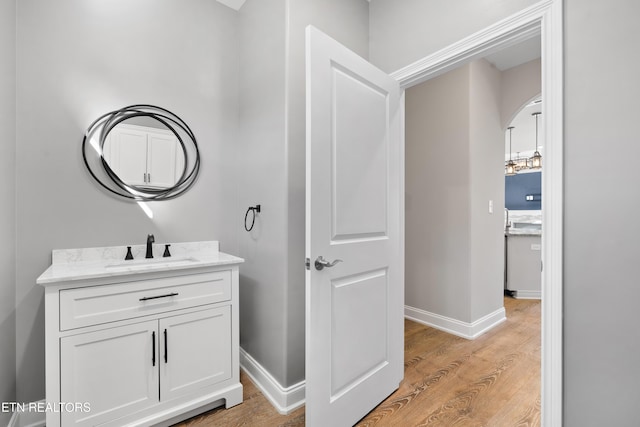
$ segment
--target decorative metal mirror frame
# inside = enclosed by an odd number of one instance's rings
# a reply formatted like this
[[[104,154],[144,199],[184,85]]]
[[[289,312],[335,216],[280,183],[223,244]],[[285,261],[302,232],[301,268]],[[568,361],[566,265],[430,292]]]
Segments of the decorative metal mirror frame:
[[[175,114],[163,108],[145,104],[138,104],[125,107],[102,115],[91,124],[85,133],[82,144],[82,153],[84,162],[91,176],[104,188],[112,193],[125,198],[140,201],[151,201],[172,199],[187,191],[195,183],[200,167],[200,156],[195,136],[187,124]],[[125,183],[112,169],[104,157],[103,150],[109,132],[117,125],[128,119],[141,116],[150,117],[163,125],[175,135],[180,145],[184,158],[184,167],[179,179],[173,186],[165,189],[158,189],[136,186]],[[100,173],[95,171],[88,159],[87,148],[96,149],[105,174],[112,181],[107,183],[99,178]],[[93,147],[91,140],[97,138],[98,147]],[[194,152],[192,160],[189,156],[189,151]],[[181,137],[179,130],[183,132],[186,138]],[[191,144],[191,150],[186,147]]]

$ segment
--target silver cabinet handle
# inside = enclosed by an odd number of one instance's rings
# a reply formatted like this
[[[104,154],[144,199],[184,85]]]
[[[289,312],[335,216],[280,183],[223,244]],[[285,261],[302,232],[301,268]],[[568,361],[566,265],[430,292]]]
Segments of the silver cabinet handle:
[[[315,265],[316,270],[323,270],[326,266],[326,268],[330,268],[334,266],[340,262],[344,262],[340,259],[337,259],[332,262],[330,262],[324,259],[323,256],[319,256],[315,261],[314,265]]]

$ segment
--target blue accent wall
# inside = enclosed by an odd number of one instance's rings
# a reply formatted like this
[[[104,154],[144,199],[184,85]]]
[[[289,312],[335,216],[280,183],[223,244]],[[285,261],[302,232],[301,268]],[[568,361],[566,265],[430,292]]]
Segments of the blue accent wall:
[[[541,210],[541,172],[535,172],[531,173],[522,173],[510,176],[505,176],[505,207],[510,210]],[[532,196],[533,200],[527,200],[527,196]]]

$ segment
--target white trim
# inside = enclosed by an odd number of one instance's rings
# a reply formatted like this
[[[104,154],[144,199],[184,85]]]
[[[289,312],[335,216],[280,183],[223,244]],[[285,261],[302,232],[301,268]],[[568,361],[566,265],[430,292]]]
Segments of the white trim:
[[[547,427],[562,426],[563,394],[563,210],[564,199],[563,164],[564,128],[563,107],[563,7],[562,0],[555,0],[545,11],[542,21],[542,86],[543,108],[545,115],[543,122],[544,141],[553,142],[545,144],[545,161],[542,180],[542,199],[544,232],[542,238],[542,256],[544,269],[542,275],[542,362],[541,425]]]
[[[470,323],[433,313],[409,306],[405,306],[405,318],[412,320],[417,322],[469,340],[473,340],[506,320],[505,308],[503,307],[475,321]]]
[[[395,78],[404,89],[423,82],[453,69],[462,64],[478,57],[482,57],[541,34],[541,27],[540,22],[545,12],[555,0],[544,0],[527,8],[465,38],[434,53],[396,71],[391,73],[391,77]]]
[[[491,26],[391,74],[406,89],[452,69],[474,58],[483,56],[538,34],[542,37],[542,95],[545,118],[543,122],[544,141],[554,141],[545,147],[546,151],[542,187],[543,219],[545,230],[542,240],[542,256],[544,269],[542,276],[542,349],[541,425],[545,427],[562,426],[563,386],[563,338],[562,334],[563,278],[563,72],[563,0],[543,0]]]
[[[8,427],[45,427],[45,412],[33,412],[29,411],[23,412],[18,411],[14,412],[7,426]],[[41,400],[33,403],[34,404],[27,404],[27,408],[30,407],[41,407],[45,405],[45,401]]]
[[[540,300],[541,298],[541,291],[518,290],[517,290],[516,291],[512,291],[513,298],[520,299],[531,299]]]
[[[284,387],[261,365],[248,353],[244,349],[240,348],[240,367],[261,391],[264,395],[280,414],[287,415],[305,404],[305,380],[288,387]]]

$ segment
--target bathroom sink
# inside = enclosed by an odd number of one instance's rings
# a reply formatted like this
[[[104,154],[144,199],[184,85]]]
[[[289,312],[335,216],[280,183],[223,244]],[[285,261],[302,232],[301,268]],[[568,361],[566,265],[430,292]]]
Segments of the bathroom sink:
[[[163,257],[161,258],[156,258],[133,260],[126,260],[114,262],[109,264],[105,265],[105,268],[113,268],[140,267],[156,265],[161,265],[181,263],[192,263],[200,261],[193,257]]]

